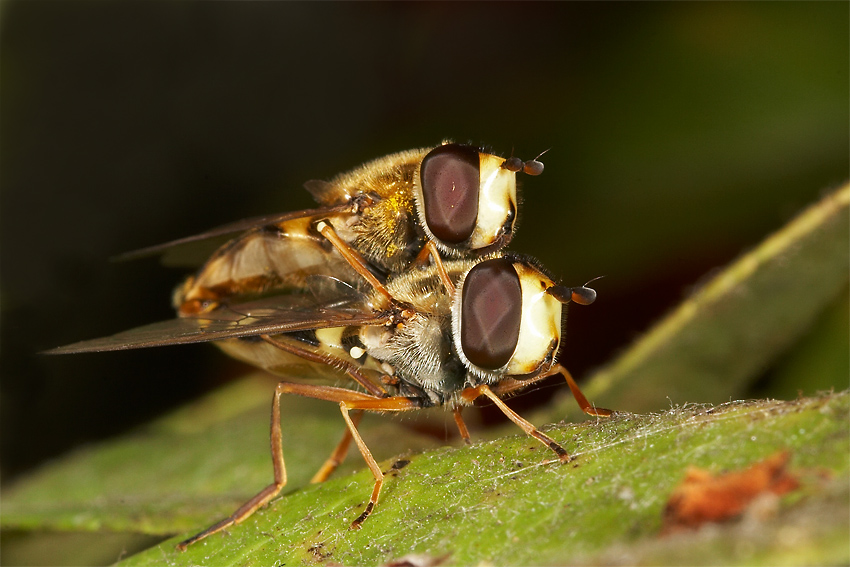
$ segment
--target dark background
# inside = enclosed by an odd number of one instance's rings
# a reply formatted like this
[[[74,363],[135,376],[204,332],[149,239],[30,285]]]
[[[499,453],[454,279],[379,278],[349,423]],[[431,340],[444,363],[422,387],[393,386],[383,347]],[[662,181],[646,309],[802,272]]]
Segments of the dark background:
[[[239,218],[312,206],[301,184],[311,178],[328,178],[379,155],[440,142],[444,138],[488,144],[498,151],[528,159],[547,149],[545,174],[525,181],[519,231],[512,248],[537,256],[565,283],[575,286],[601,274],[596,305],[572,310],[562,359],[580,377],[621,350],[714,269],[725,265],[848,175],[849,4],[845,3],[445,3],[100,2],[17,0],[0,5],[0,287],[1,454],[3,481],[75,445],[123,432],[247,370],[206,345],[63,357],[41,357],[37,351],[171,317],[170,292],[184,273],[160,267],[154,260],[111,264],[114,254],[184,236]]]

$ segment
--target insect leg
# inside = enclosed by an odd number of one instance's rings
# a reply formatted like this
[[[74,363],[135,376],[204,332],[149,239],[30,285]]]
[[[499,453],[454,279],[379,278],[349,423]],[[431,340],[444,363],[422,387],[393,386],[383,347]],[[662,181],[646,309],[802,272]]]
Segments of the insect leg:
[[[310,483],[320,483],[325,481],[336,469],[344,460],[347,454],[352,438],[350,430],[346,429],[337,447],[315,475],[311,479]],[[357,411],[352,414],[351,418],[355,426],[359,425],[363,412]]]
[[[363,513],[351,523],[350,529],[359,529],[360,525],[372,511],[377,503],[383,482],[383,474],[367,446],[360,435],[353,419],[350,414],[351,410],[361,410],[381,412],[394,412],[407,411],[422,408],[421,403],[415,398],[397,396],[386,398],[380,398],[357,392],[337,387],[281,382],[277,388],[286,392],[313,398],[339,402],[341,412],[352,438],[356,444],[373,475],[376,481],[368,504]]]
[[[177,549],[184,552],[189,545],[242,521],[253,514],[257,510],[266,504],[279,493],[287,481],[287,477],[283,454],[280,418],[280,398],[282,390],[279,386],[274,393],[272,405],[270,443],[274,474],[274,482],[269,485],[239,508],[230,516],[214,524],[205,530],[179,543]]]
[[[316,226],[317,231],[329,241],[350,265],[380,293],[390,302],[393,302],[393,297],[386,288],[375,276],[368,268],[365,261],[360,254],[338,236],[332,226],[324,221],[320,221]]]
[[[430,252],[427,246],[423,247],[411,263],[412,266],[419,268],[424,268],[427,264],[429,260]]]
[[[590,403],[583,394],[570,373],[563,365],[556,364],[549,370],[531,378],[527,379],[519,380],[509,377],[503,379],[492,387],[492,392],[498,396],[503,396],[517,390],[526,388],[529,385],[553,375],[558,374],[564,376],[570,389],[582,411],[587,414],[599,417],[607,417],[612,415],[613,411],[609,409],[597,407]]]
[[[355,381],[362,386],[373,395],[378,397],[382,397],[388,395],[385,390],[366,377],[363,373],[359,371],[357,365],[336,357],[330,354],[313,351],[274,338],[268,335],[261,335],[261,338],[266,342],[280,349],[303,358],[308,361],[322,363],[341,370],[347,374]]]
[[[405,411],[422,407],[414,399],[402,397],[381,398],[343,388],[282,382],[277,385],[273,399],[271,422],[271,449],[274,472],[274,482],[244,504],[231,515],[196,535],[178,544],[177,549],[183,551],[190,545],[226,528],[243,521],[275,497],[286,484],[287,478],[283,456],[279,401],[282,394],[287,393],[346,404],[351,409],[361,409],[377,411]],[[354,439],[370,466],[375,461],[357,432],[352,419],[346,409],[343,415]],[[373,500],[377,502],[377,493],[373,492]],[[374,504],[371,499],[370,511]]]
[[[455,287],[449,276],[438,250],[433,240],[428,240],[427,244],[425,245],[413,261],[412,265],[423,269],[427,264],[429,256],[433,258],[434,264],[437,269],[438,274],[447,291],[452,297],[455,292]]]
[[[473,388],[467,388],[461,392],[461,397],[470,402],[482,395],[487,397],[494,402],[499,409],[528,435],[538,440],[555,452],[558,456],[561,462],[568,462],[572,459],[567,452],[555,441],[541,432],[532,424],[520,416],[512,410],[492,391],[488,385],[484,384]]]
[[[562,364],[556,364],[540,378],[544,378],[556,374],[561,374],[565,379],[576,401],[583,412],[589,415],[601,417],[607,417],[612,415],[613,411],[609,409],[596,407],[590,403],[584,395],[568,370]]]
[[[423,251],[427,250],[433,259],[435,265],[441,280],[449,294],[449,295],[453,297],[455,293],[455,287],[449,276],[441,257],[439,251],[433,241],[434,240],[429,240],[425,247],[424,246]]]
[[[359,529],[361,524],[369,515],[377,504],[383,482],[383,473],[378,466],[368,447],[363,440],[349,414],[350,410],[391,411],[404,411],[416,409],[422,406],[413,398],[397,396],[383,399],[340,401],[340,407],[342,415],[352,436],[375,479],[375,484],[369,501],[364,511],[352,522],[350,529]]]
[[[462,408],[459,406],[453,409],[453,413],[455,421],[460,433],[461,437],[467,445],[471,444],[470,437],[468,430],[464,421],[461,414]]]
[[[370,451],[357,430],[356,426],[351,418],[349,414],[349,408],[347,402],[341,402],[340,407],[343,418],[346,422],[347,426],[367,465],[375,478],[375,484],[369,501],[364,511],[351,524],[350,529],[359,529],[361,524],[369,515],[377,503],[383,482],[383,473],[378,466]]]

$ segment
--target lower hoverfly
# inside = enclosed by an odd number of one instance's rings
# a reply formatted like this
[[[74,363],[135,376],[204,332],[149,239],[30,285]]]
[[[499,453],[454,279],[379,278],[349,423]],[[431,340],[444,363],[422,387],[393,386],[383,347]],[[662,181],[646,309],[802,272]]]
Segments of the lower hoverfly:
[[[199,234],[125,255],[134,256],[157,253],[174,254],[178,247],[239,232],[243,233],[213,253],[193,280],[187,281],[181,293],[181,312],[188,314],[215,307],[219,299],[302,284],[304,276],[321,273],[351,277],[351,270],[340,263],[335,251],[328,254],[328,239],[339,239],[366,259],[372,271],[398,274],[414,263],[424,266],[429,256],[440,266],[442,254],[449,258],[482,256],[505,247],[513,235],[517,213],[516,172],[539,175],[544,165],[536,158],[525,162],[515,157],[504,159],[471,145],[445,143],[439,146],[401,152],[380,158],[326,182],[313,180],[304,185],[319,204],[319,208],[242,220]],[[318,221],[324,221],[322,233],[316,230]],[[449,284],[441,268],[444,283]]]
[[[353,439],[376,480],[373,491],[365,510],[350,525],[356,530],[377,505],[384,476],[356,427],[362,412],[405,412],[439,405],[452,410],[462,438],[469,443],[469,435],[459,410],[484,395],[524,431],[551,449],[563,463],[571,459],[562,447],[508,407],[501,398],[549,376],[562,373],[581,408],[590,415],[609,416],[610,410],[593,407],[580,391],[568,371],[556,361],[562,326],[562,305],[571,302],[590,304],[597,294],[586,286],[572,288],[556,285],[535,261],[521,256],[494,254],[484,259],[446,260],[443,276],[436,265],[389,276],[386,281],[346,282],[325,274],[312,274],[299,289],[255,298],[232,297],[203,312],[181,314],[180,318],[48,351],[54,354],[102,351],[212,341],[229,354],[276,373],[308,379],[304,382],[281,381],[275,390],[272,407],[271,437],[274,481],[231,515],[178,545],[179,550],[243,520],[278,495],[286,479],[281,439],[279,398],[285,392],[338,403],[347,428],[342,441],[312,481],[322,482],[337,468]],[[310,382],[311,370],[326,377],[329,372],[351,379],[363,388],[357,390]],[[369,273],[368,267],[357,253],[341,245],[360,272]],[[451,283],[451,291],[445,284],[446,275]]]

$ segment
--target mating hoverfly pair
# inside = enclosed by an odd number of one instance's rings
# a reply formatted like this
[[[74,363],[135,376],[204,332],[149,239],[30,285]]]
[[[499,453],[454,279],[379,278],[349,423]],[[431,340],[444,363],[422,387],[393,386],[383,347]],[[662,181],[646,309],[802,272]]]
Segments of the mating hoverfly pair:
[[[48,351],[53,354],[104,351],[211,341],[232,356],[296,381],[280,381],[273,396],[271,434],[274,481],[227,518],[179,544],[178,550],[245,519],[276,496],[287,481],[281,439],[279,399],[285,392],[338,403],[347,428],[341,442],[311,481],[324,482],[342,461],[353,439],[376,480],[366,509],[350,525],[357,530],[378,502],[384,476],[356,427],[363,412],[404,412],[437,405],[451,409],[462,438],[470,442],[460,409],[483,395],[528,434],[548,446],[563,463],[571,459],[561,446],[506,406],[502,398],[548,376],[562,373],[583,412],[604,417],[612,412],[590,405],[567,370],[556,361],[562,326],[562,305],[572,302],[589,305],[597,294],[586,286],[571,288],[557,284],[534,260],[502,251],[513,235],[517,209],[516,173],[539,174],[544,169],[540,161],[498,157],[473,146],[445,143],[440,146],[388,155],[326,182],[312,181],[306,184],[320,208],[235,222],[199,235],[139,251],[144,254],[163,252],[197,241],[236,234],[174,292],[178,318],[94,340],[80,342]],[[328,380],[355,382],[353,389],[323,384]]]

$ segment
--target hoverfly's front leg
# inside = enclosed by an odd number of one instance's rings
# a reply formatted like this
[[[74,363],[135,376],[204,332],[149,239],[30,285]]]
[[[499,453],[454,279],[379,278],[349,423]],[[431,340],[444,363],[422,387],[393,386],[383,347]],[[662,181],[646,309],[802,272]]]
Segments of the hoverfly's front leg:
[[[560,364],[555,364],[552,368],[546,371],[527,379],[519,380],[510,377],[506,377],[492,387],[493,392],[498,396],[503,396],[517,390],[525,388],[534,383],[557,374],[561,374],[565,379],[573,395],[581,410],[586,414],[598,417],[609,417],[614,413],[613,410],[597,407],[589,402],[582,392],[570,373],[565,367]]]
[[[604,408],[596,407],[590,403],[584,395],[568,370],[562,364],[555,364],[550,370],[543,374],[540,379],[557,374],[561,374],[565,379],[577,403],[582,411],[589,415],[600,417],[608,417],[614,414],[612,410]]]
[[[482,395],[487,397],[494,402],[499,409],[511,420],[521,428],[525,433],[539,441],[555,452],[561,462],[565,463],[571,460],[569,454],[555,441],[541,432],[532,424],[520,416],[506,405],[490,388],[488,385],[480,385],[475,387],[465,389],[461,393],[462,399],[471,402]]]
[[[432,258],[440,278],[450,296],[454,297],[455,287],[448,274],[439,251],[434,241],[429,239],[427,243],[414,260],[413,264],[420,267],[425,267],[429,257]]]
[[[460,434],[465,444],[469,445],[471,444],[470,435],[466,425],[463,419],[461,414],[462,408],[459,406],[453,409],[453,415]]]
[[[285,485],[287,481],[287,475],[283,455],[280,419],[280,397],[283,391],[279,386],[274,393],[272,405],[270,435],[270,441],[274,475],[274,481],[260,492],[240,507],[230,516],[214,524],[205,530],[179,543],[176,548],[181,551],[185,551],[189,545],[227,528],[246,519],[276,496]]]
[[[431,255],[429,248],[428,248],[427,243],[419,252],[412,262],[412,266],[414,266],[418,268],[422,268],[426,267],[428,262]]]
[[[316,230],[332,244],[343,257],[362,277],[368,281],[371,286],[385,297],[388,303],[392,303],[395,300],[386,288],[368,268],[366,262],[358,252],[354,250],[351,246],[339,237],[331,225],[325,221],[319,221],[316,226]]]

